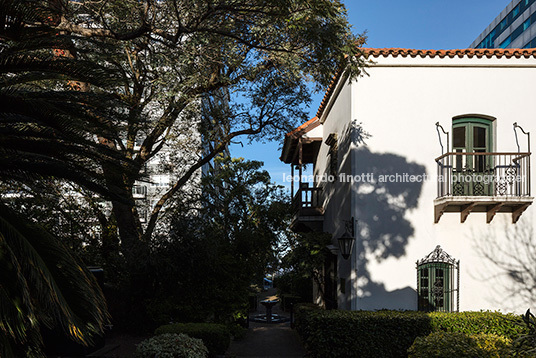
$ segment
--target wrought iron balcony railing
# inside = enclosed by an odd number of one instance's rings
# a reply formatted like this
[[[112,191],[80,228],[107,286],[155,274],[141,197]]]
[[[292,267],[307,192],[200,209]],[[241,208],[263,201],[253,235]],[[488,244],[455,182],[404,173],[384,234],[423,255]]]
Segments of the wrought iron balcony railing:
[[[530,197],[531,193],[530,184],[530,153],[498,153],[476,152],[469,153],[459,152],[450,152],[437,158],[437,172],[438,198],[446,197],[481,196],[506,197]]]

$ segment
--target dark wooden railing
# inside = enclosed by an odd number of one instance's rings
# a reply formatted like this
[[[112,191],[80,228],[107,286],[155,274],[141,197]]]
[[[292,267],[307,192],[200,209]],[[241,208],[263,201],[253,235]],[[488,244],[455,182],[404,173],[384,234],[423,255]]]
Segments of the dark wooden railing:
[[[322,188],[316,187],[311,188],[302,186],[295,195],[293,199],[293,207],[296,212],[302,209],[313,208],[322,208]]]
[[[530,196],[531,192],[530,183],[530,153],[498,153],[476,152],[469,153],[453,152],[437,157],[437,173],[438,197],[453,196],[494,196],[517,197]]]

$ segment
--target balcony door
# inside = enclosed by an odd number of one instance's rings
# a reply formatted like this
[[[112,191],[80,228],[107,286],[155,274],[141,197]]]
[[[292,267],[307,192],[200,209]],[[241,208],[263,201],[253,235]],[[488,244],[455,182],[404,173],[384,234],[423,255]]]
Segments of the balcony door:
[[[492,195],[493,188],[493,184],[491,180],[493,176],[493,169],[492,156],[478,153],[489,153],[493,151],[493,128],[491,120],[482,118],[468,118],[465,117],[453,119],[453,130],[452,147],[454,152],[459,154],[455,155],[453,173],[453,194],[460,196],[485,196]]]

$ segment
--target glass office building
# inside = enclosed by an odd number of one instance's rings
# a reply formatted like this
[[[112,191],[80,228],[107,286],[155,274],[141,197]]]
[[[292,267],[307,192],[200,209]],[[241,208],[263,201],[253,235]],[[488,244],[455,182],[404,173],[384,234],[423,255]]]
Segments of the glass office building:
[[[478,37],[470,46],[470,48],[536,48],[536,0],[513,0],[507,6],[494,20]]]

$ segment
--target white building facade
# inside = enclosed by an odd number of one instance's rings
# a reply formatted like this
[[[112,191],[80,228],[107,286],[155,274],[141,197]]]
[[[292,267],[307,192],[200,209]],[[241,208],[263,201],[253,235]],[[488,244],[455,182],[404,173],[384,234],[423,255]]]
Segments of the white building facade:
[[[532,272],[519,272],[531,249],[523,246],[523,242],[530,240],[531,225],[536,213],[531,203],[530,178],[536,175],[530,167],[530,150],[527,132],[536,133],[533,85],[536,81],[536,50],[490,50],[478,49],[456,50],[365,49],[364,54],[371,62],[366,74],[350,84],[342,71],[337,75],[327,92],[315,118],[287,135],[281,159],[301,171],[302,164],[313,163],[313,182],[294,184],[296,213],[293,226],[296,231],[323,231],[333,234],[332,257],[325,267],[326,283],[324,304],[331,308],[358,310],[397,309],[451,311],[465,311],[486,309],[524,312],[530,305],[530,287],[523,287],[524,277]],[[354,226],[355,243],[348,259],[342,257],[337,240]],[[520,242],[518,248],[508,246]],[[352,218],[356,223],[347,227]]]

